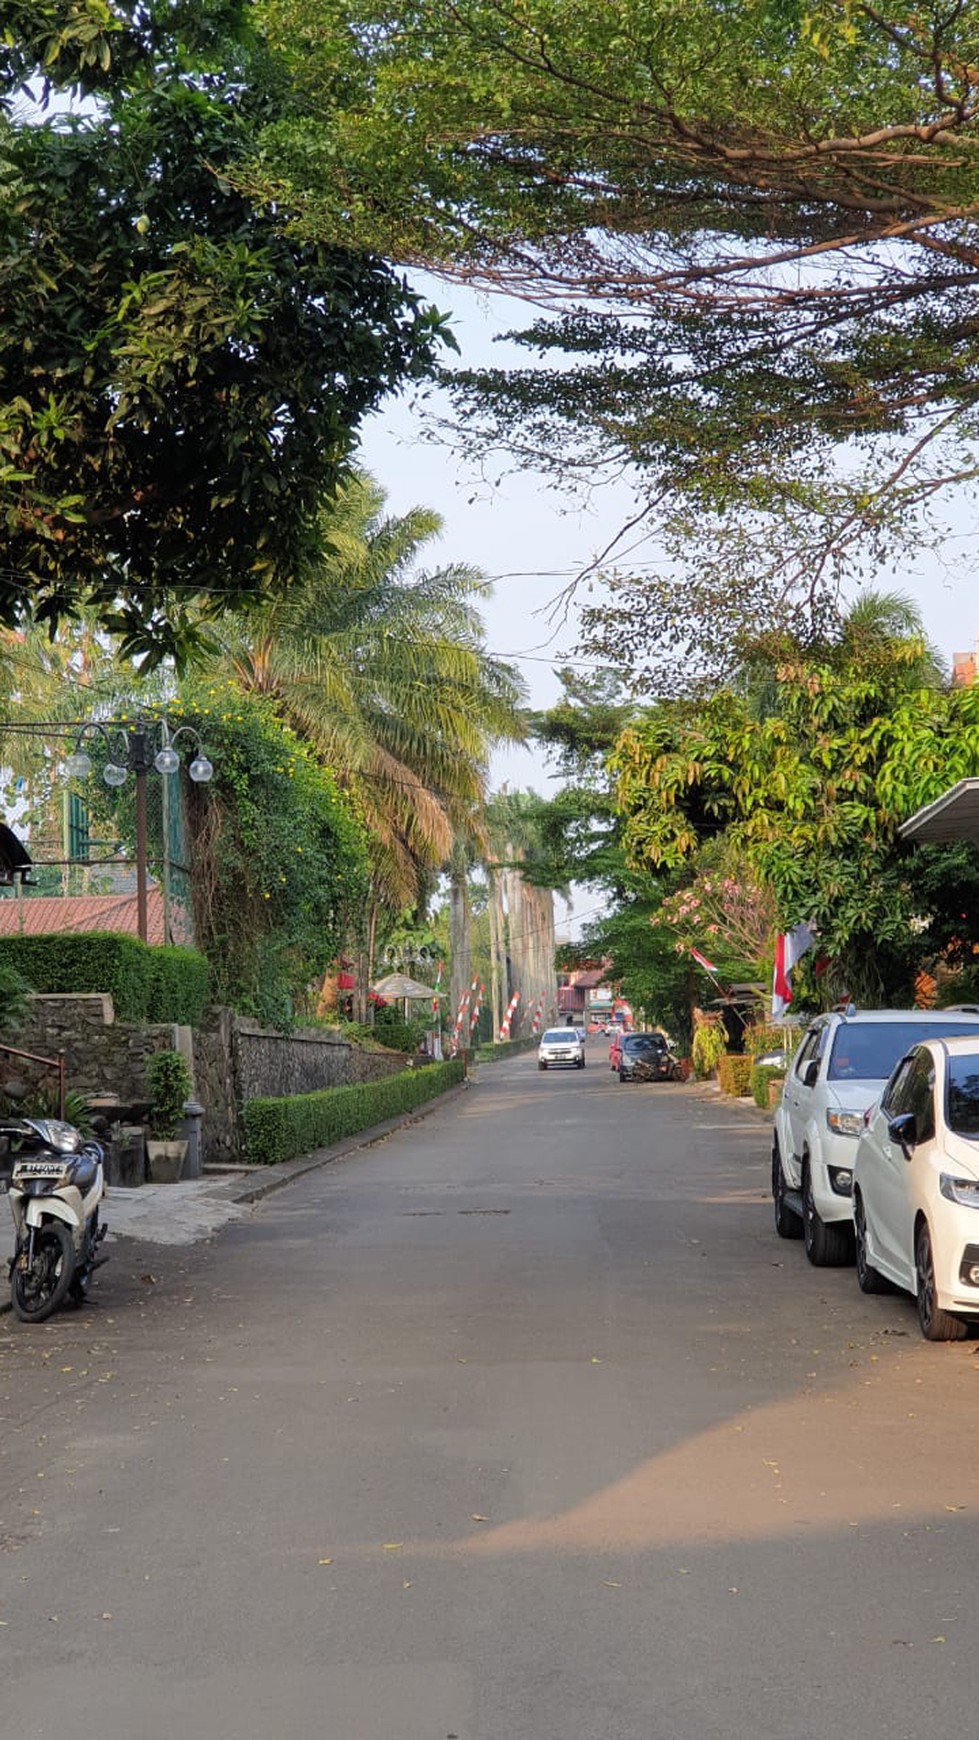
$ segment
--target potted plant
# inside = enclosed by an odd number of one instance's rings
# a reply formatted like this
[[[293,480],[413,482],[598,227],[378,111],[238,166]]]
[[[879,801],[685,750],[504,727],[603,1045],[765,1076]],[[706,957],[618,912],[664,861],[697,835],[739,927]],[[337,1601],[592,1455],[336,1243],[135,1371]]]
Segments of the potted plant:
[[[150,1182],[167,1183],[179,1180],[187,1150],[187,1142],[177,1136],[192,1083],[187,1063],[179,1051],[165,1050],[154,1054],[147,1065],[147,1078],[152,1100],[149,1117],[147,1148]]]

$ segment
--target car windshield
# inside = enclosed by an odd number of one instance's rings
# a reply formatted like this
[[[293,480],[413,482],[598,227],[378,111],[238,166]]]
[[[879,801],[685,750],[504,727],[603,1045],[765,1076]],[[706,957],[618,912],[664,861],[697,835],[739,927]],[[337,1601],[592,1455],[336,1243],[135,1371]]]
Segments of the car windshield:
[[[904,1053],[921,1040],[932,1037],[949,1037],[960,1034],[979,1034],[976,1022],[960,1023],[951,1020],[947,1023],[905,1021],[865,1023],[843,1022],[834,1036],[827,1074],[828,1080],[886,1080]]]
[[[961,1136],[974,1139],[979,1138],[979,1056],[967,1055],[949,1057],[946,1092],[947,1102],[946,1116],[949,1129]]]
[[[664,1049],[665,1041],[659,1035],[633,1035],[624,1039],[622,1048],[630,1052],[640,1052]]]
[[[545,1032],[541,1042],[545,1044],[572,1043],[577,1043],[580,1037],[574,1028],[564,1028]]]

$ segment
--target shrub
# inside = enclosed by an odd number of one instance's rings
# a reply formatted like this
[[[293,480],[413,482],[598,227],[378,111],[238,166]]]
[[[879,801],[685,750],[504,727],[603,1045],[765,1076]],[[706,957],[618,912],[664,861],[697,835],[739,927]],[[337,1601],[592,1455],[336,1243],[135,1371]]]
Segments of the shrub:
[[[65,935],[43,935],[4,938],[0,944],[0,967],[7,967],[22,975],[37,993],[110,993],[119,1020],[197,1024],[207,995],[207,964],[203,956],[192,949],[151,947],[124,933],[90,932]]]
[[[151,1137],[156,1140],[170,1141],[176,1138],[184,1113],[183,1109],[191,1089],[191,1077],[186,1061],[178,1051],[164,1050],[154,1054],[147,1064],[147,1080],[152,1102],[148,1124]]]
[[[378,1124],[437,1096],[464,1079],[463,1060],[454,1060],[416,1070],[407,1070],[378,1082],[354,1085],[281,1098],[256,1098],[245,1103],[244,1114],[248,1156],[251,1161],[262,1164],[280,1163]]]
[[[8,1037],[16,1033],[23,1022],[31,987],[28,981],[9,960],[0,957],[0,1035]]]
[[[482,1061],[512,1056],[538,1049],[539,1040],[535,1035],[503,1041],[482,1043],[477,1046],[477,1058]]]
[[[701,1023],[695,1028],[692,1044],[692,1063],[695,1075],[700,1079],[705,1079],[713,1073],[723,1055],[726,1041],[724,1033],[719,1025],[712,1023]]]
[[[749,1090],[757,1105],[762,1109],[768,1109],[769,1103],[768,1089],[770,1081],[784,1082],[785,1070],[779,1067],[768,1065],[752,1064],[749,1080]]]
[[[168,946],[150,949],[153,960],[153,976],[147,1008],[147,1019],[152,1022],[166,1022],[198,1026],[208,997],[209,979],[208,964],[204,954],[188,947]]]
[[[410,1054],[420,1049],[426,1030],[425,1020],[411,1019],[405,1020],[400,1010],[391,1006],[376,1010],[373,1032],[375,1039],[384,1046]]]
[[[752,1067],[752,1059],[744,1054],[734,1054],[726,1053],[719,1058],[717,1066],[718,1081],[722,1092],[733,1097],[743,1097],[747,1095]]]

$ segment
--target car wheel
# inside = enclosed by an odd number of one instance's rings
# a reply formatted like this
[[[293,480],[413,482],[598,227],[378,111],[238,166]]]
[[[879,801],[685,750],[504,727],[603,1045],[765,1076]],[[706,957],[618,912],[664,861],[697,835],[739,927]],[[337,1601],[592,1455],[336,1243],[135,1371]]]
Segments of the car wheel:
[[[779,1146],[777,1140],[773,1143],[772,1160],[772,1189],[775,1229],[779,1237],[786,1239],[800,1239],[803,1235],[803,1222],[801,1217],[785,1203],[785,1181],[782,1169]]]
[[[538,1066],[540,1071],[546,1071],[548,1066],[546,1061],[540,1061]]]
[[[964,1320],[946,1311],[938,1304],[930,1230],[926,1221],[921,1221],[915,1243],[915,1252],[917,1287],[916,1305],[919,1324],[923,1336],[930,1341],[955,1341],[964,1339],[968,1332],[968,1325]]]
[[[816,1267],[843,1266],[853,1261],[853,1226],[840,1222],[824,1222],[820,1216],[813,1197],[810,1168],[807,1160],[804,1165],[802,1183],[803,1215],[803,1231],[807,1258]]]
[[[618,1078],[621,1085],[628,1080],[627,1074],[620,1068],[618,1072]]]
[[[854,1233],[856,1274],[858,1285],[863,1293],[870,1295],[888,1293],[894,1290],[891,1283],[869,1261],[867,1253],[866,1232],[866,1218],[862,1199],[858,1193],[854,1199]]]

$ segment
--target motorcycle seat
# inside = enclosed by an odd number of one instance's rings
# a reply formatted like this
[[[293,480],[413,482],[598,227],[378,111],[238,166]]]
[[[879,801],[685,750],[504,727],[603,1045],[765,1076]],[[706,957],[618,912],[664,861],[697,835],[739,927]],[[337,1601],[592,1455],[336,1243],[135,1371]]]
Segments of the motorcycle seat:
[[[97,1176],[98,1162],[94,1157],[86,1154],[80,1154],[71,1158],[68,1171],[68,1182],[75,1187],[84,1195],[94,1184]]]

